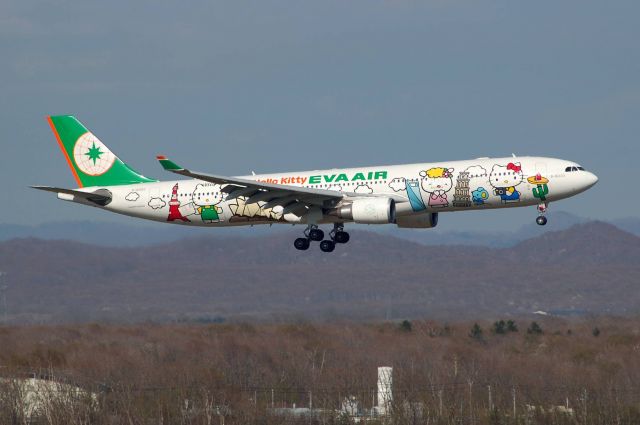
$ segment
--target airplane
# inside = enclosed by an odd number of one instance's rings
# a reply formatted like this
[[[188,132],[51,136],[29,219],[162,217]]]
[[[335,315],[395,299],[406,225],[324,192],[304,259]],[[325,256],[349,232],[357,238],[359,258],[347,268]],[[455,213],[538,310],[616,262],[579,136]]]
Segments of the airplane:
[[[72,115],[48,116],[48,122],[70,168],[78,187],[73,189],[44,186],[31,186],[36,189],[56,193],[59,199],[139,218],[182,225],[218,227],[281,223],[306,226],[302,236],[294,240],[294,248],[307,251],[312,241],[318,242],[322,252],[333,252],[337,244],[346,244],[351,237],[345,230],[345,223],[378,224],[393,224],[400,228],[434,228],[442,212],[533,206],[537,208],[537,224],[544,225],[548,222],[545,214],[550,203],[579,194],[597,183],[598,177],[575,162],[545,157],[527,157],[479,158],[470,160],[276,173],[234,177],[198,172],[180,166],[165,156],[156,157],[166,171],[190,178],[159,181],[144,177],[119,159],[110,149]],[[333,225],[327,237],[319,225]]]

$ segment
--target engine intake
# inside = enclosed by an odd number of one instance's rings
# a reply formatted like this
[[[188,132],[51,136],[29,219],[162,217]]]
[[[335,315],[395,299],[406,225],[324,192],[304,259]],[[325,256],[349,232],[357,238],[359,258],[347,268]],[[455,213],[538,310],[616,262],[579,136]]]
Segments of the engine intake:
[[[345,220],[351,220],[356,223],[367,224],[382,224],[395,222],[395,200],[388,198],[370,197],[372,198],[363,198],[357,199],[349,204],[340,207],[329,213]]]

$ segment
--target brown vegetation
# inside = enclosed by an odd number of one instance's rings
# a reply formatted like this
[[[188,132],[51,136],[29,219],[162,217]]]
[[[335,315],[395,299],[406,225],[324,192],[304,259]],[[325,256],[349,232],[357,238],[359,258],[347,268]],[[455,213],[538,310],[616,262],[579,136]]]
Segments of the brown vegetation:
[[[76,385],[98,396],[95,404],[89,396],[76,395],[74,403],[58,403],[42,421],[46,423],[146,424],[173,423],[203,424],[350,423],[355,419],[336,413],[345,397],[353,396],[362,408],[369,409],[375,401],[377,366],[394,366],[394,410],[389,418],[376,418],[372,423],[423,424],[544,424],[627,424],[640,423],[640,319],[608,319],[567,321],[540,319],[541,334],[526,333],[532,320],[515,320],[520,330],[496,334],[494,322],[477,322],[483,331],[480,337],[469,337],[473,322],[448,325],[437,322],[366,324],[291,324],[143,325],[121,326],[112,325],[0,327],[0,369],[3,379],[34,374]],[[0,388],[0,423],[24,423],[14,380],[8,379]],[[301,408],[313,405],[315,416],[291,417],[277,415],[271,407],[292,407],[294,403]]]

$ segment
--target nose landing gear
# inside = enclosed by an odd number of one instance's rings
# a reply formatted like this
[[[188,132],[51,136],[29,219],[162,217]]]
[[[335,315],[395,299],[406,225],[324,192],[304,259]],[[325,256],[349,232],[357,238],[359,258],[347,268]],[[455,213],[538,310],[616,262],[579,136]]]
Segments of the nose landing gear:
[[[543,226],[547,224],[547,219],[545,215],[546,213],[548,204],[546,203],[542,203],[537,206],[539,216],[536,219],[536,223],[541,226]]]

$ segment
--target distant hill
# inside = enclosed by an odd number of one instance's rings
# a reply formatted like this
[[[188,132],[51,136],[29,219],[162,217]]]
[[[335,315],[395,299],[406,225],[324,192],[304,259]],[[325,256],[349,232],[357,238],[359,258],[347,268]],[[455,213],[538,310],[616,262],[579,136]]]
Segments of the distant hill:
[[[623,230],[633,234],[640,237],[640,218],[632,217],[623,218],[614,220],[613,219],[610,223]]]
[[[388,319],[426,317],[445,319],[492,317],[527,314],[538,310],[549,311],[627,314],[640,313],[640,238],[603,222],[589,222],[524,241],[511,248],[496,248],[461,246],[427,246],[381,234],[357,231],[350,243],[327,256],[314,246],[307,252],[298,252],[290,245],[295,233],[286,232],[252,238],[213,236],[187,239],[146,247],[118,248],[96,246],[67,241],[45,241],[38,239],[19,239],[0,243],[0,270],[6,272],[0,285],[5,288],[9,318],[17,322],[110,320],[123,321],[156,320],[193,320],[210,321],[243,318],[271,319],[314,318]]]

